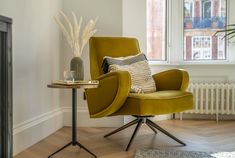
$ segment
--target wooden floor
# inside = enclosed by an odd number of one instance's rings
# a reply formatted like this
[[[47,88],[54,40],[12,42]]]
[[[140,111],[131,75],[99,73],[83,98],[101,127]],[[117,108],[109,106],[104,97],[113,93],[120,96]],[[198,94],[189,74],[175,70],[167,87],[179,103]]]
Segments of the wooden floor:
[[[190,121],[186,120],[182,121],[176,120],[170,120],[158,122],[158,124],[185,142],[187,145],[186,147],[182,147],[173,140],[164,135],[160,132],[156,135],[145,125],[141,128],[129,152],[125,152],[124,150],[128,142],[133,131],[134,127],[130,128],[108,138],[103,138],[103,135],[115,128],[78,128],[78,139],[82,144],[88,148],[93,152],[100,158],[132,158],[136,150],[141,148],[174,149],[180,150],[203,151],[235,151],[235,121],[222,121],[217,124],[215,121]],[[48,155],[70,141],[71,133],[71,128],[66,127],[61,129],[55,133],[21,153],[13,158],[47,158]],[[70,146],[52,158],[88,158],[92,157],[83,150],[76,147]]]

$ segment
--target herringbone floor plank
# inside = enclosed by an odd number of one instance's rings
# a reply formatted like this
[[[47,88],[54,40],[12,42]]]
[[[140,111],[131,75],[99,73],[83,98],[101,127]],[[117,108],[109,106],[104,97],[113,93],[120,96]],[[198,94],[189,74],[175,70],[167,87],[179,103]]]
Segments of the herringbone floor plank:
[[[198,121],[185,120],[181,121],[177,120],[169,120],[165,121],[158,122],[158,124],[183,141],[188,145],[184,148],[166,136],[159,132],[156,136],[148,127],[144,125],[139,132],[129,152],[125,152],[124,150],[128,142],[133,131],[133,127],[119,133],[106,139],[102,136],[115,128],[78,128],[78,139],[82,144],[88,148],[93,152],[100,158],[132,158],[134,155],[136,149],[144,148],[171,149],[183,150],[220,152],[221,151],[235,151],[235,121],[222,121],[218,123],[214,121]],[[71,128],[65,127],[24,151],[14,157],[15,158],[45,158],[51,153],[70,141],[71,133]],[[56,158],[86,158],[93,157],[88,154],[79,148],[70,147],[53,157]]]

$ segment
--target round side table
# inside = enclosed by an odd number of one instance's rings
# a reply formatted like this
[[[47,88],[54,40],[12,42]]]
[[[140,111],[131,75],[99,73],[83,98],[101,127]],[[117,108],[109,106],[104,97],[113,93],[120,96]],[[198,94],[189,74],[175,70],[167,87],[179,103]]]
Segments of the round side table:
[[[84,88],[82,89],[96,88],[99,86],[99,82],[95,83],[91,81],[86,83],[84,82],[69,85],[61,84],[48,84],[47,87],[50,88],[70,89],[72,89],[72,138],[71,142],[70,142],[53,153],[49,156],[47,157],[50,158],[54,155],[58,153],[67,147],[71,145],[74,146],[78,146],[83,149],[87,152],[94,156],[96,158],[97,156],[80,143],[77,140],[77,105],[77,89]]]

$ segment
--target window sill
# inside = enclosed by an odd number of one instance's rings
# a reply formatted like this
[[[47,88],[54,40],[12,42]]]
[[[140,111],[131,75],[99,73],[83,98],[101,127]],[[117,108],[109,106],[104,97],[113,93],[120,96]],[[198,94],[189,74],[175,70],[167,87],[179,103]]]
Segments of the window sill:
[[[148,61],[149,65],[172,65],[168,62],[170,61]]]
[[[177,67],[182,66],[235,66],[235,61],[226,61],[228,60],[218,61],[213,60],[211,61],[185,61],[177,63],[175,62],[176,63],[171,63],[167,61],[149,61],[149,65],[152,66],[168,66],[172,67],[173,66]]]
[[[227,66],[226,65],[230,66],[231,65],[235,65],[235,61],[223,60],[212,60],[208,61],[183,61],[178,64],[181,65],[195,65],[199,66],[197,65],[212,66],[219,65],[223,66],[223,65]]]

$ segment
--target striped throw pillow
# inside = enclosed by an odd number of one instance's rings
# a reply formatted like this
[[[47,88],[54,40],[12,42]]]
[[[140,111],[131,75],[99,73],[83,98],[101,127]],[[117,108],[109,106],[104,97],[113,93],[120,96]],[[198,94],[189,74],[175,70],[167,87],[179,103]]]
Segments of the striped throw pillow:
[[[121,57],[117,58],[109,57],[104,57],[102,66],[104,73],[120,70],[127,71],[130,73],[131,79],[131,93],[148,93],[155,92],[156,90],[156,86],[151,74],[151,71],[147,60],[145,55],[142,53],[141,53],[134,56]]]

